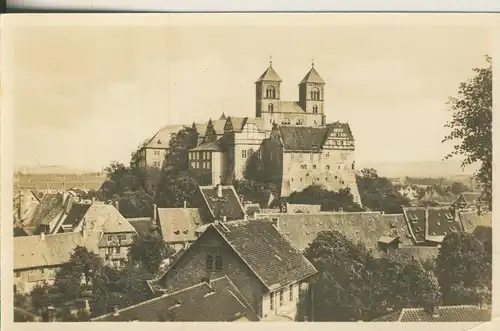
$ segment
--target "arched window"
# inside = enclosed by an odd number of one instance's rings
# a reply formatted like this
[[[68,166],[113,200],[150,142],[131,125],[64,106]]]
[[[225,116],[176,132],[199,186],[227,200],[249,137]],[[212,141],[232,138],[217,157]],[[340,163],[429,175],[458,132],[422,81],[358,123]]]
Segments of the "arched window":
[[[313,105],[313,113],[318,113],[318,109],[317,105]]]
[[[313,88],[315,89],[312,89],[310,93],[311,95],[311,100],[320,100],[320,92],[317,88]]]
[[[269,112],[273,112],[274,108],[273,104],[269,104],[268,107]]]
[[[272,86],[268,86],[266,90],[266,97],[269,98],[275,98],[276,96],[276,92],[274,87]]]

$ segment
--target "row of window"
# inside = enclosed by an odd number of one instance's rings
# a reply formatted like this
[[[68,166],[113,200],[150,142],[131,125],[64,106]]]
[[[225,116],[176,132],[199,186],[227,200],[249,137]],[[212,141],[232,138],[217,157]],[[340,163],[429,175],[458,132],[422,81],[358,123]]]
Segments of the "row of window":
[[[161,151],[159,150],[154,150],[154,155],[161,155]]]
[[[244,158],[250,157],[254,152],[254,150],[253,149],[249,149],[247,150],[242,150],[241,153],[241,157]],[[260,149],[258,152],[258,156],[260,157]]]
[[[113,252],[118,253],[122,252],[121,251],[121,247],[108,247],[106,251],[107,254],[113,254]]]
[[[116,235],[116,236],[119,241],[126,240],[127,238],[127,236],[125,235]],[[111,235],[108,235],[107,237],[107,241],[109,242],[113,241],[113,237],[115,236]]]
[[[344,185],[346,183],[342,180],[341,179],[340,184]],[[303,180],[303,178],[301,177],[299,179],[301,183]],[[293,176],[292,178],[289,179],[293,182],[294,180]],[[318,177],[315,179],[318,181],[321,179]],[[334,176],[335,179],[338,179],[338,176]],[[325,177],[325,180],[328,181],[328,177]],[[308,173],[307,176],[309,175]]]
[[[201,159],[206,160],[210,160],[212,155],[211,156],[211,152],[198,152],[194,151],[196,152],[190,152],[188,155],[188,159],[190,160]]]
[[[207,161],[192,161],[191,164],[191,168],[196,169],[211,169],[211,162]]]
[[[307,165],[303,164],[304,165],[300,165],[300,167],[302,170],[306,170],[308,167]],[[330,170],[330,165],[326,165],[325,168],[326,170]],[[312,165],[312,169],[317,169],[317,166],[316,165]],[[340,171],[341,167],[339,164],[337,167],[338,171],[339,169]]]
[[[282,289],[278,291],[279,299],[279,306],[281,306],[283,305],[285,300],[284,299],[285,296],[284,289]],[[294,297],[294,284],[290,285],[288,290],[289,302],[293,301]],[[271,292],[270,295],[270,310],[274,310],[275,308],[275,292]]]

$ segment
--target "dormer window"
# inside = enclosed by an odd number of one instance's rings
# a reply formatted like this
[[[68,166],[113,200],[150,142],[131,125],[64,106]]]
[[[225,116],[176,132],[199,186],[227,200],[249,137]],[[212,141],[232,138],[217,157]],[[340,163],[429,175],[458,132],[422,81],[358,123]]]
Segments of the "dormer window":
[[[418,221],[418,217],[414,214],[409,214],[410,220],[413,221]]]

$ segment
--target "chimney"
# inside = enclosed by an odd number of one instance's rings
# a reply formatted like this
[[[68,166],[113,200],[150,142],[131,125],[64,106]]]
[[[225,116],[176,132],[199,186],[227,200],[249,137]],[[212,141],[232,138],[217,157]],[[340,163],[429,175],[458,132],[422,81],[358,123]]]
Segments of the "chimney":
[[[91,203],[94,204],[96,200],[96,198],[94,197],[91,198]]]
[[[156,222],[157,220],[157,205],[155,204],[153,204],[153,221]]]
[[[113,308],[113,316],[119,316],[118,308],[119,307],[115,306]]]
[[[222,191],[222,186],[221,184],[217,184],[217,197],[221,198],[222,196],[223,198]]]
[[[482,209],[480,204],[478,204],[477,207],[477,212],[478,216],[481,216],[482,214]]]
[[[50,306],[46,308],[48,309],[47,310],[48,322],[55,322],[56,320],[56,311],[54,307]]]
[[[183,204],[183,208],[186,209],[187,207],[187,201],[184,200]]]
[[[226,222],[227,220],[227,216],[223,216],[222,219],[223,222]]]
[[[43,242],[45,239],[45,230],[42,230],[40,234],[40,237]]]
[[[118,198],[115,202],[115,207],[117,211],[121,211],[119,209],[119,201]]]

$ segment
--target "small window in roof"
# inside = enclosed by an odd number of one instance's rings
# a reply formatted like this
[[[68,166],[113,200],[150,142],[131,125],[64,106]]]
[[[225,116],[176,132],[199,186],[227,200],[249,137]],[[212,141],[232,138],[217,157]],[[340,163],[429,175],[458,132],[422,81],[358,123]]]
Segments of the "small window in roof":
[[[410,214],[408,214],[411,220],[414,221],[418,221],[418,216],[417,218],[416,214],[408,213]]]

